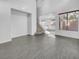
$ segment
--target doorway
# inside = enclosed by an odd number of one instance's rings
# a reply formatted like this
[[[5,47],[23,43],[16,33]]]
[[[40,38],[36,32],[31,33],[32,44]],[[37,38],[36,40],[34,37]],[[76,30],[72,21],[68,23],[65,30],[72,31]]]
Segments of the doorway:
[[[24,12],[16,9],[13,9],[12,7],[11,12],[11,38],[13,38],[21,36],[30,34],[31,36],[31,30],[32,32],[31,27],[32,27],[31,24],[32,23],[31,20],[31,13]]]

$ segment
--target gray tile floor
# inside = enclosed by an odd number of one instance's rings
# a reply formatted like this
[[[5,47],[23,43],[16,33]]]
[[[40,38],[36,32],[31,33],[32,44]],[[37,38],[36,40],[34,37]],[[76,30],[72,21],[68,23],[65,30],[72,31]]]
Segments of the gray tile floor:
[[[51,38],[45,35],[40,35],[42,36],[35,36],[37,37],[33,36],[24,36],[14,39],[13,40],[13,41],[8,43],[2,44],[0,46],[0,59],[79,59],[79,40],[74,39],[70,38],[60,37],[55,38],[57,39]]]

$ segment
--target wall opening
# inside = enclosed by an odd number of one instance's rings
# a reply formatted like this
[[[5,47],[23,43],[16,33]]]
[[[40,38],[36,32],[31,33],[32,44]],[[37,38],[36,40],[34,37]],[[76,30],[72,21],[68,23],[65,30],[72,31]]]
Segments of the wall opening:
[[[24,12],[16,9],[11,8],[11,38],[13,38],[21,36],[30,34],[31,35],[32,28],[31,30],[32,27],[31,24],[32,23],[31,20],[31,13]]]

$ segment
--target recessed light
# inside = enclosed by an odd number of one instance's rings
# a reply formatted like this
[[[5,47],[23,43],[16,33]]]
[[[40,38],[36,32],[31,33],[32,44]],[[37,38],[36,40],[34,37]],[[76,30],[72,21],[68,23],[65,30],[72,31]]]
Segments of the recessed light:
[[[21,8],[24,9],[26,8]]]

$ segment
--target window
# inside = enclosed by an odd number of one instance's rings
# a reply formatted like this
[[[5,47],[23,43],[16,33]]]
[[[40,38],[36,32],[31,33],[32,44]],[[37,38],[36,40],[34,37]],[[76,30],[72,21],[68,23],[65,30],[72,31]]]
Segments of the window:
[[[79,15],[79,11],[69,11],[71,12],[60,13],[59,16],[59,30],[63,30],[74,31],[78,31],[78,23]]]

